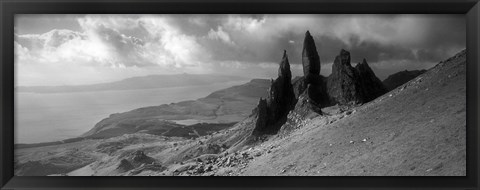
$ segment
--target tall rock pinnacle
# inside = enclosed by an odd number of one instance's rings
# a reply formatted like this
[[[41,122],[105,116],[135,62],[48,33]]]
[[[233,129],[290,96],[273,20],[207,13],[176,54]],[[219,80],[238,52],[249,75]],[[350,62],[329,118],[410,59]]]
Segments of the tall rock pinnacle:
[[[283,77],[291,79],[292,74],[291,73],[290,66],[288,58],[286,51],[285,49],[283,55],[278,72],[278,77]]]
[[[283,57],[279,67],[278,77],[273,81],[269,90],[268,97],[264,100],[260,100],[257,109],[257,118],[256,125],[253,132],[253,135],[275,134],[285,122],[289,111],[293,109],[296,103],[296,101],[291,80],[291,75],[290,66],[286,52],[284,51]]]
[[[329,105],[329,100],[328,96],[326,92],[326,79],[320,75],[320,59],[316,48],[315,41],[308,30],[305,35],[302,54],[302,61],[304,76],[297,79],[294,83],[294,90],[296,98],[299,99],[304,92],[308,92],[303,96],[307,96],[304,99],[319,108]]]
[[[320,71],[320,60],[316,47],[314,40],[309,31],[307,31],[305,35],[302,54],[302,62],[303,66],[304,76],[308,78],[308,75],[312,74],[315,75],[319,75]]]
[[[360,84],[359,76],[355,69],[351,66],[350,61],[350,53],[347,51],[342,49],[339,55],[336,56],[334,62],[332,66],[332,74],[329,76],[327,84],[328,93],[330,97],[332,102],[341,104],[356,103],[362,103],[362,97],[360,88],[361,82]]]
[[[341,49],[340,54],[340,55],[336,57],[336,59],[339,58],[339,60],[338,61],[342,64],[340,65],[351,66],[351,63],[350,52],[347,51],[343,49]]]

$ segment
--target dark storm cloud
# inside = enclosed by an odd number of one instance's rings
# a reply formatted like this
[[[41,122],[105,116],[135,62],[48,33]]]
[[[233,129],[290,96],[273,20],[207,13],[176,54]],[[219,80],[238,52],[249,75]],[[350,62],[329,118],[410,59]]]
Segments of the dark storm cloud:
[[[219,17],[212,15],[202,16],[182,17],[176,18],[174,23],[180,27],[185,34],[200,36],[205,36],[212,31],[217,31],[220,27],[228,36],[232,43],[228,43],[204,37],[199,40],[200,44],[212,54],[212,58],[216,61],[231,61],[236,60],[251,64],[268,62],[277,63],[284,48],[288,53],[292,64],[300,64],[304,33],[309,30],[314,36],[321,59],[323,64],[331,63],[342,48],[352,52],[352,62],[358,62],[365,58],[371,63],[389,60],[410,60],[414,62],[437,62],[450,56],[456,51],[465,47],[465,21],[462,15],[420,15],[416,16],[392,15],[373,16],[376,20],[369,22],[369,18],[363,19],[361,15],[359,20],[353,16],[319,15],[310,15],[312,21],[306,21],[305,25],[301,26],[302,18],[298,19],[299,24],[284,22],[279,19],[275,19],[275,15],[268,15],[267,20],[265,15],[235,15],[240,17],[239,23],[245,20],[264,21],[255,32],[250,33],[245,30],[236,30],[226,23],[232,16]],[[356,30],[351,28],[356,24],[360,25],[364,29]],[[264,38],[256,38],[257,33],[266,33]],[[315,18],[318,18],[319,22],[315,24]],[[280,28],[279,24],[288,25]],[[407,31],[404,35],[398,34]]]
[[[225,18],[224,17],[220,17],[213,15],[200,15],[202,16],[194,15],[169,15],[168,18],[168,23],[169,23],[174,26],[179,28],[184,34],[194,36],[203,36],[207,34],[211,29],[215,28],[220,25]]]
[[[342,49],[350,51],[353,65],[365,58],[380,79],[400,70],[427,69],[465,48],[466,38],[464,15],[39,15],[19,15],[16,20],[16,53],[24,59],[18,59],[20,64],[38,65],[39,68],[58,68],[51,62],[66,63],[73,65],[82,65],[85,72],[103,71],[105,66],[121,67],[125,72],[150,73],[150,66],[159,66],[158,73],[190,72],[197,73],[228,73],[236,75],[247,75],[264,78],[274,77],[284,49],[287,51],[292,68],[292,72],[301,74],[301,56],[305,32],[309,30],[315,40],[322,65],[322,75],[328,75],[333,61]],[[32,73],[24,76],[32,76],[38,68],[31,68]],[[30,81],[44,80],[41,78]]]
[[[55,14],[45,15],[40,16],[36,14],[17,14],[15,17],[15,30],[16,34],[42,34],[50,31],[56,29],[67,29],[77,31],[81,28],[76,20],[79,17],[84,15],[65,15],[59,16]],[[18,27],[22,30],[17,30]]]

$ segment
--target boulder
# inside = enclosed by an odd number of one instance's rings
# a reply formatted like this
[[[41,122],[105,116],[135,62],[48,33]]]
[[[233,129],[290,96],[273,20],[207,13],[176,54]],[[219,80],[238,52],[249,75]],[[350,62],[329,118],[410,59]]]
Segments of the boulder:
[[[121,172],[125,172],[133,169],[134,167],[128,160],[124,159],[122,159],[117,167],[117,170]]]
[[[135,152],[134,152],[132,156],[132,161],[133,159],[134,163],[140,164],[143,163],[150,164],[155,162],[155,159],[152,158],[146,155],[143,151],[139,150]]]

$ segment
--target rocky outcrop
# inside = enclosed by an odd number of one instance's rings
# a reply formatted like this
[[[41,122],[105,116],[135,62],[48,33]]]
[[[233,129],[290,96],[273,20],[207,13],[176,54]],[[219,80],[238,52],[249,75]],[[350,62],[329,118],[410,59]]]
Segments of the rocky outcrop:
[[[383,83],[388,90],[392,90],[405,83],[409,81],[426,72],[426,70],[414,70],[410,71],[406,70],[405,71],[401,71],[391,75],[386,78],[383,82]]]
[[[131,170],[135,168],[128,160],[124,159],[122,159],[116,169],[119,172],[125,172]]]
[[[363,97],[362,101],[364,102],[368,102],[382,95],[388,91],[387,89],[380,80],[381,79],[378,79],[373,71],[369,66],[365,58],[363,61],[355,66],[355,68],[357,71],[360,78],[361,88],[362,93]]]
[[[254,132],[259,134],[259,133],[263,132],[267,124],[268,112],[267,102],[266,99],[264,99],[260,98],[256,111],[257,116],[256,117],[256,121],[255,125]]]
[[[339,55],[335,59],[332,68],[332,74],[328,78],[327,84],[328,94],[330,98],[330,102],[333,104],[355,104],[368,102],[383,94],[387,91],[386,89],[368,65],[365,59],[354,68],[351,64],[350,52],[342,49]]]
[[[137,163],[147,163],[147,164],[155,162],[156,161],[152,158],[148,156],[142,151],[139,150],[135,152],[132,157],[132,160]]]
[[[295,78],[292,85],[290,67],[287,56],[285,51],[278,72],[278,78],[274,81],[272,81],[267,98],[260,100],[255,111],[256,117],[255,127],[253,131],[253,135],[271,134],[275,134],[287,120],[287,116],[290,110],[293,110],[301,115],[306,110],[310,110],[322,115],[321,108],[336,104],[342,105],[364,103],[372,100],[383,94],[387,91],[382,82],[376,76],[365,59],[354,67],[352,67],[351,62],[350,53],[342,49],[339,55],[335,59],[332,69],[332,73],[328,78],[320,75],[320,61],[313,38],[307,30],[305,38],[302,56],[302,61],[304,72],[304,76]]]
[[[280,129],[281,125],[285,122],[288,112],[294,108],[296,101],[291,80],[291,75],[290,66],[286,52],[285,50],[278,72],[278,77],[274,81],[272,80],[271,86],[268,93],[268,97],[264,100],[265,99],[260,99],[256,112],[257,112],[257,118],[256,125],[253,132],[253,135],[274,134]]]
[[[311,78],[312,80],[305,86],[307,86],[306,91],[305,91],[310,103],[314,106],[319,107],[315,110],[320,110],[319,108],[327,107],[328,106],[332,104],[329,100],[329,99],[326,86],[327,84],[327,78],[320,75],[312,75]]]
[[[328,96],[326,92],[326,81],[324,77],[320,75],[320,59],[316,48],[315,41],[308,30],[305,35],[302,54],[302,61],[304,76],[295,81],[294,85],[293,83],[295,96],[298,99],[300,95],[306,91],[306,97],[308,100],[308,102],[312,104],[311,106],[319,108],[329,105],[329,100]]]
[[[342,49],[339,55],[336,57],[332,66],[332,73],[328,78],[327,85],[328,93],[330,97],[330,101],[338,104],[357,103],[361,103],[361,96],[360,83],[358,74],[355,69],[351,66],[350,59],[350,53],[347,51]]]
[[[320,60],[316,47],[314,40],[309,31],[307,31],[305,35],[302,54],[302,63],[303,67],[304,75],[307,79],[309,79],[309,75],[319,75],[320,73]]]
[[[300,95],[304,92],[307,87],[307,83],[305,81],[305,77],[301,76],[303,77],[297,77],[293,80],[292,81],[293,88],[294,90],[295,98],[298,99]]]

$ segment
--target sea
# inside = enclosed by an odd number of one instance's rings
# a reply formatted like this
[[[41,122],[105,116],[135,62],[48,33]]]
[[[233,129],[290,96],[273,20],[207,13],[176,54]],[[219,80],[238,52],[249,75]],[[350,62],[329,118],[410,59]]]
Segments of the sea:
[[[45,93],[15,92],[15,104],[14,113],[15,119],[14,126],[15,144],[25,144],[57,141],[77,137],[94,127],[94,125],[111,114],[129,111],[138,108],[178,102],[188,100],[193,100],[204,97],[215,91],[246,83],[249,81],[231,81],[231,82],[208,84],[210,85],[190,86],[150,89],[142,89],[115,91],[103,91],[60,93]]]

